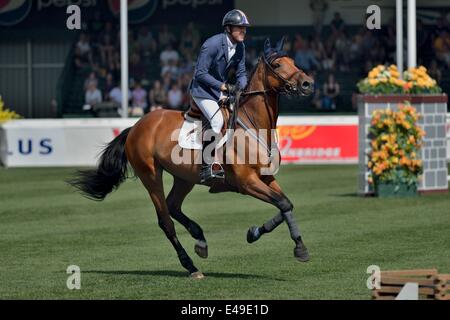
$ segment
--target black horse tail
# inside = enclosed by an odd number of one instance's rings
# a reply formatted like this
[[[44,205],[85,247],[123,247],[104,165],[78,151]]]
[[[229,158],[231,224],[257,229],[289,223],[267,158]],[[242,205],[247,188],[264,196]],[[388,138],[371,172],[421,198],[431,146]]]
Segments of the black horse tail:
[[[128,135],[131,128],[127,128],[118,136],[108,144],[101,154],[100,160],[96,169],[92,170],[77,171],[74,178],[66,182],[79,190],[83,196],[93,200],[100,201],[104,200],[107,195],[119,187],[121,183],[127,179],[127,163],[128,163],[125,151],[125,143]]]

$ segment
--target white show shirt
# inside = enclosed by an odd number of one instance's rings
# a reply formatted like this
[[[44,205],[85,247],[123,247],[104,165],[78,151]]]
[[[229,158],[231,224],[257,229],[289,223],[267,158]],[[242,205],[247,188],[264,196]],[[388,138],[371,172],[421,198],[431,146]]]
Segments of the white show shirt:
[[[228,34],[226,38],[227,38],[228,50],[228,60],[229,62],[234,55],[236,51],[237,44],[233,44],[229,38]]]
[[[227,38],[227,42],[228,56],[227,62],[229,62],[236,52],[236,50],[237,44],[233,44],[230,39],[228,35],[225,37]],[[225,96],[221,91],[219,100],[220,100],[226,97]]]

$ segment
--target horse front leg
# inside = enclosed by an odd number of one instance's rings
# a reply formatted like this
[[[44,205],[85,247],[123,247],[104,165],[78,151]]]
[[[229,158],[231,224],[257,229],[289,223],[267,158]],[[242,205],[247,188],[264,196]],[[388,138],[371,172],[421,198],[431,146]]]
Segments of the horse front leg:
[[[285,196],[280,187],[273,177],[268,179],[265,184],[256,174],[249,177],[246,182],[242,184],[242,191],[245,193],[263,201],[270,203],[278,208],[280,212],[261,226],[261,227],[252,226],[247,233],[247,241],[251,243],[259,239],[264,234],[272,231],[284,221],[287,223],[291,237],[296,245],[294,249],[294,255],[299,261],[304,262],[309,261],[309,254],[307,249],[303,242],[298,226],[293,215],[293,206],[289,199]]]

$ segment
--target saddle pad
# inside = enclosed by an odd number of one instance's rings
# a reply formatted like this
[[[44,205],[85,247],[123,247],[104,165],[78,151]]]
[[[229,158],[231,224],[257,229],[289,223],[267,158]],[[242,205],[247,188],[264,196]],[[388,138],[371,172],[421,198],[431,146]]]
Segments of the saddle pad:
[[[202,121],[198,120],[199,119],[194,119],[186,115],[185,120],[180,130],[178,138],[178,144],[181,148],[185,149],[198,150],[202,150],[203,146],[202,141]],[[227,132],[218,143],[218,147],[222,146],[228,139],[229,135],[228,130]]]

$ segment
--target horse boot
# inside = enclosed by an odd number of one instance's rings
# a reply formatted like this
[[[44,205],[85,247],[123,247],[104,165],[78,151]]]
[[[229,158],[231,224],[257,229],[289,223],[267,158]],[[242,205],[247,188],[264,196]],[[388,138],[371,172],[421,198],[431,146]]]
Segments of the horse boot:
[[[217,137],[214,137],[214,142],[203,140],[202,157],[202,166],[200,174],[200,182],[203,184],[215,178],[224,179],[224,170],[221,164],[216,161],[212,161],[215,156],[215,146],[217,143]],[[214,143],[214,147],[212,150],[211,154],[205,155],[205,149],[212,143]]]

